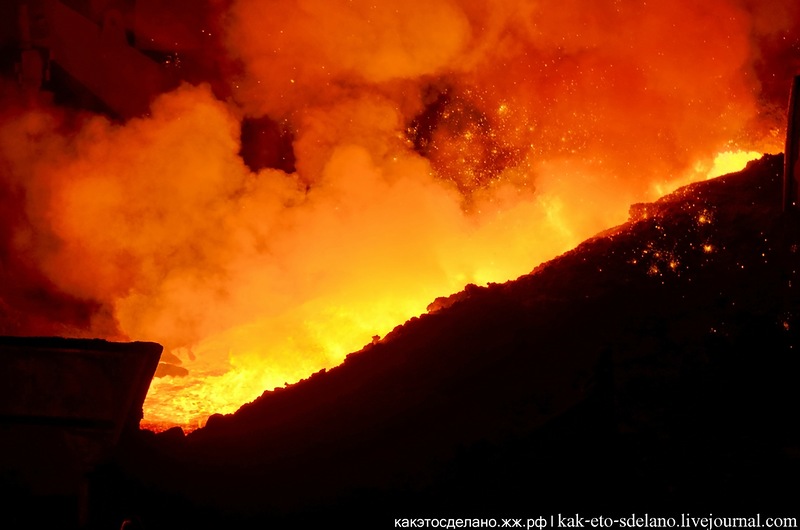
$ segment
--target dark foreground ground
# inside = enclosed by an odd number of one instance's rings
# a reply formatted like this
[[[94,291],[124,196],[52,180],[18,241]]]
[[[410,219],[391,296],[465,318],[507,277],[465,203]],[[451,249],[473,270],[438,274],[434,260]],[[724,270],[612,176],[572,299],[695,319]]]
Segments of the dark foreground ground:
[[[89,499],[92,524],[98,528],[118,527],[120,519],[131,516],[144,528],[312,528],[322,525],[351,528],[393,528],[397,518],[454,518],[523,519],[562,514],[677,517],[724,516],[800,517],[800,298],[797,285],[799,220],[780,213],[782,156],[767,156],[740,173],[689,186],[655,203],[632,206],[630,222],[597,237],[515,281],[483,288],[470,286],[462,293],[434,302],[428,314],[402,325],[380,342],[350,355],[344,364],[284,389],[269,392],[231,416],[212,417],[207,427],[185,437],[175,430],[156,435],[144,430],[127,437],[110,460],[92,475]]]

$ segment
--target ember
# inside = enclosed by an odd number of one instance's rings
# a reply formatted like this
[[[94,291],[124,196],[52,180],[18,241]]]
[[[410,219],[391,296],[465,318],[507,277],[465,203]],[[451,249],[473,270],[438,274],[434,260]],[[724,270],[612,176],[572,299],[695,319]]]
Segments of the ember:
[[[8,69],[3,85],[0,157],[3,197],[1,321],[3,333],[40,333],[158,341],[167,349],[145,405],[146,425],[200,427],[212,412],[228,413],[265,392],[329,367],[424,310],[433,299],[465,286],[513,279],[602,229],[624,222],[629,204],[650,200],[682,184],[741,169],[748,160],[783,150],[785,88],[791,67],[800,67],[800,6],[794,0],[636,3],[566,1],[546,7],[512,0],[484,5],[456,0],[366,2],[287,1],[171,2],[138,1],[136,13],[84,12],[57,1],[59,17],[40,27],[19,16],[31,39],[6,39],[25,82],[21,90]],[[633,260],[654,276],[683,273],[686,259],[657,235]],[[78,51],[93,68],[74,62],[69,36],[82,31],[120,60],[116,64],[96,63],[91,45]],[[141,63],[149,78],[105,90],[102,70]],[[695,211],[698,234],[714,223],[713,211]],[[136,107],[156,84],[161,87],[149,110]],[[717,249],[708,237],[695,250],[708,255]],[[29,75],[40,58],[47,75]],[[96,93],[77,91],[81,82]]]

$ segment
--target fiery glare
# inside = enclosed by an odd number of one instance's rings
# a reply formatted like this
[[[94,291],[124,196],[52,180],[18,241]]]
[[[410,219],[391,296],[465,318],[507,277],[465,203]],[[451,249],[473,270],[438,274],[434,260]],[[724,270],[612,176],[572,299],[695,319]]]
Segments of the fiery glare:
[[[602,229],[625,221],[629,204],[649,200],[684,183],[737,170],[761,153],[782,151],[782,117],[760,83],[780,36],[797,34],[800,9],[794,0],[635,2],[569,0],[553,3],[436,0],[416,1],[231,0],[216,21],[222,64],[209,84],[186,85],[157,99],[149,116],[118,124],[96,115],[73,116],[51,108],[21,109],[7,103],[0,127],[0,157],[4,187],[22,197],[18,213],[5,218],[11,234],[3,244],[61,292],[99,304],[89,328],[69,333],[158,341],[166,346],[163,371],[153,382],[145,406],[145,425],[199,427],[212,412],[229,413],[262,393],[331,366],[413,316],[421,314],[435,297],[475,284],[513,279]],[[239,155],[242,119],[267,116],[291,129],[296,171],[250,170]],[[680,263],[668,255],[663,265],[674,270]]]

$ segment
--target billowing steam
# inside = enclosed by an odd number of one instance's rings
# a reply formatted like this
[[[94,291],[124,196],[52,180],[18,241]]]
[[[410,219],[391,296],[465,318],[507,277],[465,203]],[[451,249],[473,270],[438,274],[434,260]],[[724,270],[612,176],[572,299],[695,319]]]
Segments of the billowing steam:
[[[439,0],[414,1],[236,0],[228,5],[213,3],[218,18],[195,30],[219,39],[212,49],[224,50],[206,84],[185,85],[158,98],[149,116],[118,124],[104,117],[6,101],[0,126],[0,163],[3,216],[0,315],[4,332],[91,335],[163,342],[170,353],[146,403],[146,421],[192,425],[214,412],[229,412],[267,390],[342,361],[344,356],[424,309],[435,297],[461,289],[466,283],[510,280],[607,226],[624,221],[629,203],[650,199],[671,184],[704,177],[721,151],[781,151],[786,78],[800,67],[800,6],[794,0],[637,2],[565,0],[559,2]],[[267,117],[292,133],[295,172],[247,167],[239,152],[242,119]]]

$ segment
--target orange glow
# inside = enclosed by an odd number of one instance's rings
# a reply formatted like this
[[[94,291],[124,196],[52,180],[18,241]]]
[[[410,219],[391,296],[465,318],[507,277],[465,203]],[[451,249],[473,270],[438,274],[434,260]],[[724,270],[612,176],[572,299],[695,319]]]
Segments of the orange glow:
[[[707,178],[712,178],[741,170],[746,166],[748,162],[755,160],[761,157],[763,153],[755,151],[726,151],[718,154],[714,159],[712,168],[708,171]]]
[[[97,115],[70,116],[53,107],[7,111],[0,125],[0,156],[12,186],[24,189],[26,226],[14,233],[14,250],[36,266],[60,291],[100,304],[88,334],[164,343],[164,374],[154,380],[145,403],[144,426],[198,428],[211,413],[229,413],[265,392],[330,367],[425,309],[436,297],[459,291],[468,283],[501,282],[518,277],[600,231],[626,221],[631,203],[653,200],[683,184],[738,170],[761,153],[782,151],[783,117],[764,109],[756,69],[756,43],[800,20],[796,0],[775,0],[750,6],[731,0],[620,3],[612,0],[547,2],[443,0],[408,1],[232,0],[224,18],[222,49],[238,69],[220,81],[230,92],[224,101],[205,84],[187,85],[157,98],[148,117],[117,124]],[[251,172],[239,155],[242,119],[263,116],[288,125],[294,136],[295,174],[269,168]],[[680,260],[652,248],[650,275],[680,270]]]
[[[737,151],[722,151],[712,157],[708,157],[697,161],[690,170],[684,172],[680,177],[665,181],[658,181],[653,184],[652,197],[655,198],[670,193],[678,188],[697,181],[710,179],[744,169],[748,162],[762,157],[764,153],[757,151],[735,150]],[[782,151],[777,141],[767,151],[774,154]],[[701,216],[698,220],[701,224],[709,221]]]

